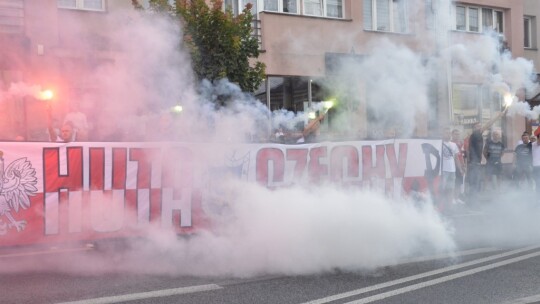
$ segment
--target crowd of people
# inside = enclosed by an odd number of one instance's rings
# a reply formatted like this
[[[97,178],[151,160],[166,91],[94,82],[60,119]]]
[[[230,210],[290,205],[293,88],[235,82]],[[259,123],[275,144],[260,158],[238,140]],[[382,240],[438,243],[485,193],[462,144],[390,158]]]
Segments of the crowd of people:
[[[540,193],[540,143],[537,139],[540,135],[540,128],[535,131],[533,135],[526,131],[522,133],[521,140],[513,147],[507,148],[504,142],[501,129],[497,128],[490,129],[494,122],[504,115],[506,111],[502,111],[484,126],[479,123],[474,125],[472,133],[462,141],[459,130],[446,129],[443,134],[441,179],[439,189],[442,204],[464,204],[468,202],[475,202],[485,194],[499,194],[507,185],[511,185],[511,189],[536,189],[536,193]],[[503,157],[506,153],[513,153],[512,162],[505,167],[503,163]],[[487,130],[487,138],[483,137]]]
[[[532,135],[527,132],[523,132],[521,139],[512,150],[508,150],[504,143],[502,131],[496,128],[491,130],[492,125],[507,112],[503,110],[484,126],[478,123],[473,126],[473,131],[467,138],[462,139],[459,129],[446,128],[443,132],[441,173],[438,196],[443,204],[464,204],[468,201],[475,201],[481,193],[491,192],[498,193],[501,188],[503,180],[507,180],[505,174],[510,170],[504,169],[502,158],[505,153],[512,152],[513,158],[510,179],[516,187],[524,187],[534,189],[540,195],[540,139],[540,127]],[[74,103],[63,120],[54,119],[50,106],[47,110],[47,137],[50,142],[62,142],[85,141],[89,139],[89,125],[85,116]],[[271,142],[291,144],[316,142],[320,131],[320,127],[326,116],[325,112],[309,119],[307,123],[301,122],[292,130],[282,127],[275,129],[272,135]],[[154,132],[145,139],[151,141],[174,140],[175,129],[170,114],[161,115],[158,122],[154,127]],[[25,141],[24,136],[17,136],[16,141]],[[483,137],[487,130],[487,138]]]

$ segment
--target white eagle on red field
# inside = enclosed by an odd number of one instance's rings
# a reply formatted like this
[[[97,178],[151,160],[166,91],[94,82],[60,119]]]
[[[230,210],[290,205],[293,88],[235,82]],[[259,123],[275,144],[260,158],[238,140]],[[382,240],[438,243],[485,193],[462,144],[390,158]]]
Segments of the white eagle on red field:
[[[0,151],[0,235],[6,234],[9,229],[15,229],[19,232],[25,229],[27,223],[25,220],[17,221],[13,216],[12,212],[18,213],[20,209],[26,209],[30,207],[30,196],[33,196],[37,191],[36,185],[37,183],[36,173],[30,162],[25,158],[20,158],[12,162],[4,169],[3,151]]]

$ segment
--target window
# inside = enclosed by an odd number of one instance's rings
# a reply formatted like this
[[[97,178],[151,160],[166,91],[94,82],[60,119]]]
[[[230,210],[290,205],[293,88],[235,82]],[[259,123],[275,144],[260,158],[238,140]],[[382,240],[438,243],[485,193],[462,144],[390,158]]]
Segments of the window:
[[[482,10],[482,16],[483,16],[482,20],[483,20],[482,24],[483,28],[493,28],[493,20],[492,15],[493,17],[493,11],[492,9],[484,8]]]
[[[407,17],[406,0],[364,0],[363,3],[364,29],[369,30],[404,33],[408,31],[407,22]]]
[[[493,29],[497,32],[499,33],[503,33],[504,32],[503,25],[503,12],[501,11],[494,11],[494,15],[493,16],[495,24],[493,25]]]
[[[322,0],[304,0],[304,13],[307,15],[322,16]]]
[[[482,17],[483,23],[482,23],[484,31],[491,30],[493,30],[499,33],[503,33],[503,12],[487,8],[482,8]]]
[[[283,12],[288,13],[298,13],[297,6],[297,0],[264,0],[264,10],[267,11]]]
[[[239,9],[240,11],[240,12],[244,9],[247,4],[250,3],[252,4],[251,12],[253,15],[253,16],[257,17],[258,15],[259,10],[258,9],[258,0],[242,0],[240,1],[241,5]]]
[[[240,13],[248,2],[252,4],[252,12],[256,17],[259,12],[264,11],[297,14],[299,15],[302,7],[302,14],[312,16],[317,16],[333,18],[344,18],[344,9],[343,0],[224,0],[224,7],[232,9],[232,10],[235,15]],[[405,0],[384,0],[387,1],[401,2]]]
[[[402,33],[407,31],[406,26],[405,13],[404,15],[405,9],[405,0],[400,0],[398,1],[394,0],[392,1],[393,9],[392,7],[393,17],[393,24],[392,28],[394,32],[400,32]],[[404,12],[402,13],[399,12]]]
[[[335,18],[343,18],[343,0],[303,0],[304,8],[304,14],[314,16],[321,16]]]
[[[327,10],[327,16],[330,17],[339,18],[343,18],[343,11],[342,0],[327,0],[327,6],[326,4]]]
[[[376,18],[377,22],[376,25],[376,29],[380,31],[390,31],[390,6],[388,1],[386,0],[376,0]]]
[[[452,95],[452,110],[454,123],[458,125],[463,125],[472,129],[472,126],[476,123],[480,122],[479,117],[480,95],[480,86],[469,84],[462,84],[454,83],[452,86],[453,90]]]
[[[529,16],[525,16],[524,19],[524,47],[527,48],[534,48],[533,41],[534,23],[534,17]]]
[[[465,133],[472,131],[473,125],[480,122],[483,126],[502,110],[502,102],[503,98],[501,94],[493,89],[490,85],[481,85],[461,83],[454,83],[452,86],[452,111],[454,124],[463,126]],[[497,120],[494,124],[495,127],[503,127],[503,121]]]
[[[5,34],[20,34],[24,33],[25,16],[24,5],[24,0],[14,0],[12,1],[0,1],[0,35]],[[1,70],[0,72],[0,88],[1,86]]]
[[[434,16],[435,11],[435,7],[433,1],[435,0],[425,0],[426,23],[426,28],[430,29],[434,29],[435,27],[435,14]]]
[[[466,30],[467,26],[466,19],[466,8],[461,6],[457,6],[456,9],[456,29],[459,30]]]
[[[251,11],[253,15],[257,18],[257,14],[261,11],[267,11],[289,13],[298,14],[298,0],[225,0],[224,3],[225,8],[231,8],[234,15],[238,15],[244,9],[246,4],[251,3],[252,7]]]
[[[455,29],[459,31],[480,32],[494,31],[499,33],[503,33],[503,12],[489,8],[485,8],[462,5],[457,5],[455,8]]]
[[[283,0],[283,9],[282,7],[283,12],[290,13],[294,13],[294,14],[298,13],[298,5],[297,0]]]
[[[240,14],[239,13],[239,8],[238,4],[239,4],[237,0],[225,0],[224,3],[224,7],[227,9],[231,9],[233,14],[236,15]]]
[[[105,11],[105,0],[57,0],[57,7],[67,9],[85,10],[96,11]]]
[[[278,11],[278,0],[264,0],[264,10],[269,11]]]
[[[480,27],[479,26],[479,18],[478,9],[476,8],[470,8],[469,11],[469,30],[473,32],[478,32]]]

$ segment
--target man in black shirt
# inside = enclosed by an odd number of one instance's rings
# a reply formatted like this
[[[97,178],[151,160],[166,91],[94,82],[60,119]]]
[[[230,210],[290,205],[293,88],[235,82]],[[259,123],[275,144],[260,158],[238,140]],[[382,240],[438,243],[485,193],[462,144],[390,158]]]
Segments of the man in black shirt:
[[[527,131],[522,134],[522,143],[518,144],[515,149],[514,160],[514,179],[518,187],[522,181],[525,181],[527,186],[530,187],[532,186],[532,144],[529,140],[529,135]]]
[[[476,194],[481,191],[481,166],[483,146],[484,142],[482,134],[482,127],[480,123],[476,123],[474,127],[473,131],[469,138],[469,144],[467,156],[468,165],[467,167],[468,171],[467,173],[469,186],[470,188],[468,192]]]

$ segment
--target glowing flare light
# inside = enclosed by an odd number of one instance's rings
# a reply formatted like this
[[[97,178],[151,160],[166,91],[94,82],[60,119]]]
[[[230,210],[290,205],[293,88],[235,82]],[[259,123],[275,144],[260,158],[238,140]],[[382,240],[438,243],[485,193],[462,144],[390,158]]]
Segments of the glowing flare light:
[[[178,113],[179,113],[183,111],[183,107],[181,105],[177,105],[173,107],[172,110],[173,112]]]
[[[329,109],[333,107],[334,103],[333,101],[323,101],[323,107],[328,110]]]
[[[53,99],[54,95],[54,92],[51,90],[44,90],[38,93],[38,99],[43,100],[49,100]]]
[[[511,105],[515,97],[511,94],[510,93],[506,93],[504,96],[504,104],[505,108],[509,108]]]

